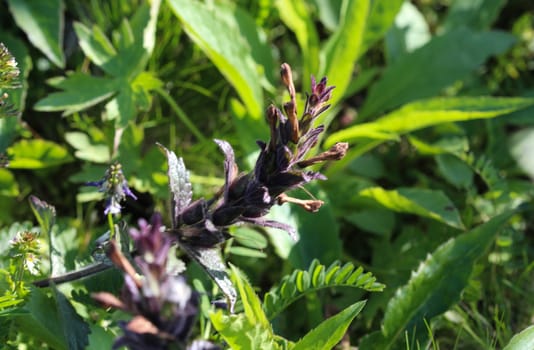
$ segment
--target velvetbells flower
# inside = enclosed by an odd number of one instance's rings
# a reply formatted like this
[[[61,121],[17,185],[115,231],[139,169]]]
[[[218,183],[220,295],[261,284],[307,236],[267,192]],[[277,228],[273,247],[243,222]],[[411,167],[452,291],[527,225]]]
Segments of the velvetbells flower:
[[[121,165],[120,163],[113,163],[106,171],[103,178],[99,181],[86,183],[87,186],[93,186],[98,187],[100,192],[105,192],[106,204],[104,212],[106,214],[119,214],[122,208],[120,204],[128,196],[136,200],[137,198],[130,189],[124,176]]]
[[[157,214],[152,217],[150,224],[143,220],[139,220],[139,229],[131,229],[130,234],[133,239],[138,256],[134,260],[141,274],[137,274],[135,269],[112,241],[108,255],[115,265],[125,273],[125,282],[120,299],[109,293],[97,293],[92,296],[104,305],[111,306],[131,313],[135,316],[131,321],[118,323],[124,334],[115,341],[114,349],[124,345],[131,349],[167,349],[172,344],[182,347],[186,345],[192,327],[198,312],[198,296],[193,291],[182,276],[170,272],[169,265],[169,252],[172,242],[171,238],[164,233],[162,228],[161,217]]]

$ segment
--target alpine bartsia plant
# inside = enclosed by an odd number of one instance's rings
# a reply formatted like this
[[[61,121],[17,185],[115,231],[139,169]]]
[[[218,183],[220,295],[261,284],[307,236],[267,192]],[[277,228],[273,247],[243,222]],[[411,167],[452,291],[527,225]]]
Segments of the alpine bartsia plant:
[[[169,250],[172,244],[172,239],[162,230],[161,216],[156,213],[148,224],[143,218],[139,222],[139,229],[131,229],[130,233],[138,254],[134,261],[142,274],[138,275],[135,268],[121,252],[112,240],[107,256],[125,273],[125,282],[120,299],[109,293],[103,292],[94,294],[93,297],[102,304],[120,309],[133,314],[133,319],[128,322],[119,322],[124,334],[115,341],[113,348],[126,346],[130,349],[153,349],[184,348],[198,312],[198,297],[174,268],[169,258]],[[218,349],[212,344],[203,340],[204,347],[200,347],[194,342],[187,348],[204,349]]]
[[[306,157],[317,141],[325,126],[312,127],[314,120],[329,107],[328,103],[333,89],[324,78],[317,82],[312,77],[312,91],[307,97],[302,117],[297,118],[296,95],[289,64],[283,64],[281,71],[282,80],[291,98],[283,107],[284,112],[274,106],[269,106],[266,113],[271,135],[267,143],[258,140],[260,151],[254,170],[248,173],[239,173],[232,148],[229,143],[219,140],[215,141],[224,154],[225,183],[210,201],[202,198],[192,202],[192,187],[183,160],[161,145],[167,156],[169,184],[171,195],[172,225],[171,229],[163,230],[160,216],[154,216],[150,224],[140,220],[138,229],[129,230],[139,254],[135,259],[140,275],[112,241],[108,253],[109,258],[125,273],[125,285],[120,299],[108,293],[97,293],[93,297],[103,304],[127,311],[135,315],[130,322],[120,324],[125,334],[114,343],[116,347],[126,345],[132,349],[164,349],[171,344],[185,344],[198,309],[197,297],[181,277],[168,271],[168,256],[171,245],[175,243],[202,266],[218,285],[227,298],[229,310],[233,312],[237,293],[226,271],[226,266],[219,253],[219,245],[230,237],[228,228],[234,224],[247,223],[286,230],[297,240],[294,228],[282,223],[263,218],[274,204],[294,203],[311,212],[317,211],[324,202],[316,199],[299,199],[291,197],[285,193],[316,179],[326,179],[318,172],[305,169],[309,166],[329,160],[338,160],[344,156],[348,147],[348,143],[338,143],[328,150],[312,157]],[[114,194],[113,189],[122,189],[121,195],[110,195],[107,210],[111,209],[127,195],[131,195],[124,181],[111,182],[113,168],[103,180],[95,184],[107,193]],[[207,341],[190,344],[190,348],[217,348]]]
[[[192,194],[189,176],[181,158],[177,158],[173,152],[161,146],[167,155],[169,183],[172,196],[172,227],[168,232],[175,236],[180,247],[190,256],[202,265],[220,287],[228,300],[231,311],[236,298],[236,292],[225,271],[225,266],[218,251],[218,246],[230,237],[228,230],[230,226],[239,223],[249,223],[286,230],[296,241],[295,228],[283,223],[263,218],[274,204],[294,203],[311,212],[317,211],[324,202],[316,199],[299,199],[291,197],[285,193],[316,179],[326,179],[318,172],[305,169],[309,166],[329,160],[339,160],[345,155],[348,148],[348,143],[338,143],[325,152],[307,158],[308,153],[317,143],[320,135],[324,130],[323,124],[313,128],[313,123],[319,115],[329,108],[328,102],[334,86],[327,86],[327,78],[322,78],[318,83],[312,76],[312,91],[307,97],[303,113],[298,119],[296,96],[290,65],[284,63],[281,67],[281,78],[289,93],[290,99],[283,107],[284,112],[272,105],[267,108],[266,118],[270,128],[270,138],[268,142],[258,141],[260,152],[253,171],[246,173],[239,173],[232,148],[229,143],[219,140],[215,141],[224,154],[225,184],[212,199],[208,200],[202,198],[192,202]]]

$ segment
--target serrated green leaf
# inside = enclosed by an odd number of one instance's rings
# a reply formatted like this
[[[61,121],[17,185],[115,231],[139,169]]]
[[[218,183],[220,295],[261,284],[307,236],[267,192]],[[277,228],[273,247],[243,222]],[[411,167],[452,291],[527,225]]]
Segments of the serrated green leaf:
[[[425,322],[444,312],[452,305],[457,302],[463,289],[466,287],[476,261],[482,256],[494,239],[499,230],[512,216],[513,212],[508,212],[498,216],[466,233],[450,240],[440,246],[422,263],[406,285],[400,288],[389,302],[385,312],[381,334],[376,333],[365,339],[360,345],[362,350],[379,348],[385,350],[391,349],[398,342],[403,342],[402,336],[406,330],[414,335],[409,335],[410,339],[415,338],[421,345],[428,335]]]
[[[169,150],[160,144],[159,148],[163,149],[166,154],[168,165],[168,169],[167,173],[169,182],[169,187],[172,194],[172,220],[175,220],[180,213],[188,206],[192,198],[192,188],[189,177],[190,175],[186,168],[182,158],[178,158],[174,152]]]
[[[502,350],[515,350],[534,349],[534,326],[529,326],[523,330],[519,333],[513,336],[509,343]]]
[[[319,76],[326,76],[331,84],[336,86],[336,92],[333,96],[330,102],[334,105],[342,99],[349,84],[352,79],[352,75],[355,63],[362,53],[362,45],[364,34],[371,5],[369,0],[348,0],[343,2],[340,14],[341,16],[338,27],[332,35],[321,51],[320,73]]]
[[[234,87],[247,108],[249,116],[255,119],[260,119],[263,112],[263,95],[260,83],[261,77],[258,76],[249,46],[239,33],[237,24],[231,25],[217,15],[217,3],[209,7],[197,1],[181,0],[169,0],[169,4],[176,15],[182,23],[184,29],[191,39],[202,49],[223,75]]]
[[[95,77],[79,73],[74,73],[63,79],[58,79],[51,81],[53,86],[65,91],[57,92],[51,94],[37,102],[34,108],[40,111],[64,111],[63,115],[68,115],[95,105],[109,98],[120,89],[119,80],[100,77]]]
[[[478,67],[490,56],[504,52],[515,42],[515,38],[510,34],[502,32],[473,32],[466,28],[462,27],[455,30],[434,38],[424,46],[399,58],[395,63],[387,67],[380,80],[371,87],[365,103],[359,113],[360,120],[367,119],[411,101],[434,96],[442,91],[446,87],[461,79]],[[459,51],[463,55],[458,55]]]
[[[464,227],[457,209],[447,196],[441,191],[423,189],[419,188],[399,188],[395,190],[387,190],[380,187],[371,187],[363,190],[359,192],[359,197],[371,199],[389,209],[397,212],[414,214],[439,221],[458,229],[463,229]]]
[[[72,157],[70,156],[65,148],[53,142],[41,139],[33,139],[31,140],[22,140],[14,144],[8,148],[7,153],[12,159],[10,162],[10,168],[17,169],[38,169],[61,165],[72,161]]]
[[[65,65],[65,58],[62,50],[63,46],[63,42],[64,20],[63,16],[64,8],[63,1],[59,0],[40,1],[22,0],[8,0],[9,8],[17,24],[26,34],[31,43],[40,50],[56,65],[63,69]]]
[[[353,319],[358,315],[365,305],[365,301],[360,301],[351,305],[336,315],[331,317],[324,321],[311,331],[295,344],[294,350],[332,350],[345,334]]]

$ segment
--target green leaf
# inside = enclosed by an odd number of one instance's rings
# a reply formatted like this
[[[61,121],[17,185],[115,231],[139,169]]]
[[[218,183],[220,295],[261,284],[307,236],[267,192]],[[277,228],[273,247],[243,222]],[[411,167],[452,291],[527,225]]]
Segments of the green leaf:
[[[363,36],[362,53],[366,51],[378,40],[383,37],[394,22],[396,17],[404,2],[404,0],[374,0],[371,4],[370,12],[367,21],[365,31]]]
[[[62,49],[63,45],[63,41],[64,21],[63,16],[64,8],[63,1],[59,0],[40,1],[22,0],[8,0],[10,10],[17,24],[26,34],[30,42],[41,51],[56,65],[63,69],[65,65],[65,60]]]
[[[326,264],[334,262],[342,253],[342,243],[339,234],[339,225],[334,215],[331,203],[325,192],[320,190],[318,184],[310,184],[305,188],[316,198],[321,199],[325,202],[317,213],[310,213],[297,206],[291,206],[291,215],[297,223],[299,237],[298,242],[292,242],[294,245],[289,255],[289,259],[293,267],[302,268],[308,267],[315,258]],[[306,196],[309,194],[303,193],[302,196]]]
[[[21,140],[8,148],[8,155],[13,158],[10,162],[10,168],[17,169],[38,169],[61,165],[72,161],[72,157],[69,155],[67,150],[63,147],[50,141],[39,139],[33,139],[31,140]]]
[[[427,43],[431,38],[430,29],[422,13],[418,10],[416,6],[409,2],[404,2],[399,13],[397,15],[394,26],[389,30],[385,38],[387,62],[390,64],[403,55],[411,52]]]
[[[397,139],[400,135],[424,128],[450,122],[458,122],[476,119],[483,119],[492,118],[530,106],[534,104],[534,99],[523,98],[475,97],[456,97],[452,98],[437,98],[410,103],[372,122],[358,124],[332,134],[325,142],[325,149],[337,142],[346,141],[354,141],[359,139],[370,140],[380,140]]]
[[[436,160],[439,170],[444,177],[452,184],[458,188],[462,188],[467,189],[471,187],[473,183],[474,174],[470,167],[463,161],[457,157],[453,155],[449,154],[440,154],[436,156]]]
[[[86,160],[91,162],[100,163],[108,163],[111,159],[109,147],[105,144],[101,143],[96,143],[90,139],[89,135],[82,132],[66,132],[65,135],[65,139],[75,150],[75,157],[81,160]],[[88,179],[85,181],[89,181]]]
[[[63,337],[69,350],[85,350],[89,342],[88,338],[89,332],[89,327],[76,312],[72,305],[62,293],[57,288],[52,287],[53,296],[55,301],[57,316],[62,332]]]
[[[259,325],[263,328],[272,332],[271,326],[263,309],[259,298],[248,281],[233,264],[229,264],[238,287],[245,314],[251,325]]]
[[[403,335],[405,331],[409,332],[409,339],[415,338],[422,345],[428,334],[425,321],[429,322],[435,316],[442,314],[458,301],[462,291],[467,285],[475,263],[485,252],[490,246],[499,230],[512,216],[514,212],[508,212],[498,216],[466,233],[450,240],[440,246],[422,263],[406,285],[400,288],[389,302],[386,309],[381,332],[377,332],[365,338],[359,346],[362,350],[379,348],[385,350],[391,349],[395,344],[403,342]]]
[[[451,5],[443,22],[441,30],[445,32],[452,30],[461,26],[465,26],[477,30],[484,30],[489,29],[506,3],[506,0],[474,0],[468,1],[458,0],[454,0]]]
[[[170,0],[169,3],[175,14],[182,23],[184,29],[191,39],[198,45],[235,89],[247,108],[250,117],[260,120],[263,112],[263,95],[260,82],[261,78],[258,74],[251,53],[250,47],[239,32],[239,27],[235,22],[231,25],[217,14],[217,8],[222,5],[213,4],[209,7],[197,1],[183,0]]]
[[[87,27],[83,24],[75,21],[73,26],[77,36],[79,44],[85,55],[95,64],[103,68],[108,74],[112,74],[114,72],[107,71],[105,63],[107,63],[111,58],[117,54],[115,49],[100,27],[94,25],[92,30]]]
[[[245,246],[251,248],[260,249],[264,249],[268,247],[268,242],[265,236],[256,230],[249,227],[244,226],[240,227],[236,227],[234,231],[230,234],[234,237],[236,241]]]
[[[59,78],[49,81],[51,85],[65,91],[57,92],[51,94],[37,102],[34,108],[39,111],[64,111],[63,115],[68,115],[95,105],[109,98],[119,90],[118,80],[100,77],[95,77],[79,73],[74,73],[65,78]]]
[[[56,216],[56,212],[54,207],[46,202],[41,200],[35,196],[31,195],[29,198],[31,208],[40,226],[42,234],[49,236],[51,233],[52,228],[55,223]]]
[[[357,194],[363,198],[369,198],[389,209],[397,212],[413,214],[433,219],[444,223],[455,228],[463,229],[464,227],[456,207],[442,191],[431,190],[418,188],[399,188],[395,190],[387,190],[380,187],[372,187],[361,191]]]
[[[277,0],[275,3],[281,20],[295,35],[302,52],[302,76],[307,78],[312,74],[316,74],[319,67],[319,38],[313,18],[310,14],[310,4],[303,0],[292,1],[290,0]],[[309,79],[303,79],[304,88],[309,88]]]
[[[345,0],[342,5],[340,22],[338,27],[321,51],[320,73],[319,76],[326,76],[331,84],[336,86],[336,91],[331,100],[333,106],[344,96],[345,92],[351,81],[355,63],[362,53],[362,44],[366,27],[370,6],[370,0]]]
[[[19,195],[19,188],[14,176],[9,170],[0,168],[0,196],[14,197]]]
[[[365,301],[360,301],[351,305],[340,312],[324,321],[311,331],[295,344],[294,350],[329,350],[334,348],[336,344],[340,341],[345,334],[353,319],[358,315],[365,305]]]
[[[359,288],[371,292],[382,291],[385,286],[376,282],[376,278],[370,273],[364,273],[361,267],[355,268],[352,263],[347,263],[341,267],[340,261],[336,261],[329,266],[321,265],[318,260],[314,260],[310,265],[308,270],[294,270],[292,274],[284,277],[281,282],[264,296],[263,308],[268,319],[272,320],[281,312],[291,304],[303,296],[309,293],[313,293],[324,288],[343,287]]]
[[[433,96],[440,93],[446,87],[463,78],[477,68],[490,56],[504,52],[515,42],[515,38],[507,33],[494,31],[481,33],[474,32],[466,28],[459,28],[455,30],[434,38],[424,46],[408,54],[401,57],[393,64],[387,67],[380,80],[371,87],[365,103],[360,111],[359,118],[363,120],[411,101]]]
[[[13,316],[16,327],[22,332],[27,332],[27,334],[40,342],[44,342],[52,348],[60,350],[68,349],[66,341],[63,336],[61,325],[58,319],[57,310],[53,298],[49,297],[41,289],[33,288],[30,294],[30,297],[23,309],[26,313]]]
[[[514,335],[510,341],[503,350],[519,350],[530,349],[534,348],[534,326],[529,326],[516,335]]]
[[[224,315],[221,309],[217,312],[210,314],[210,319],[215,329],[228,345],[230,349],[240,350],[257,349],[270,349],[274,350],[282,348],[276,344],[271,330],[263,327],[259,324],[252,324],[243,313],[236,315]]]

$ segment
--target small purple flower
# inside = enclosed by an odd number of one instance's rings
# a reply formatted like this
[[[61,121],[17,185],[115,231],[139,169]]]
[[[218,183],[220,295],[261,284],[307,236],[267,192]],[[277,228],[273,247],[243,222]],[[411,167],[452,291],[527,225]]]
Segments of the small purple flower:
[[[127,182],[122,171],[122,167],[120,163],[116,162],[107,169],[102,179],[98,181],[85,183],[88,186],[94,186],[99,188],[99,192],[105,192],[106,204],[104,214],[119,214],[122,208],[120,204],[128,196],[137,201],[137,198],[128,186]]]

